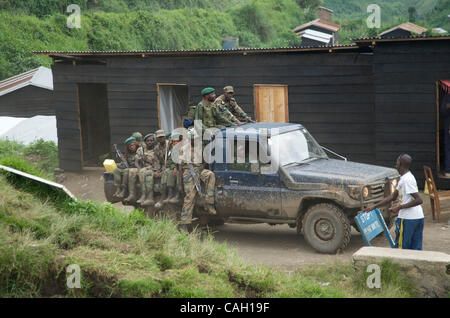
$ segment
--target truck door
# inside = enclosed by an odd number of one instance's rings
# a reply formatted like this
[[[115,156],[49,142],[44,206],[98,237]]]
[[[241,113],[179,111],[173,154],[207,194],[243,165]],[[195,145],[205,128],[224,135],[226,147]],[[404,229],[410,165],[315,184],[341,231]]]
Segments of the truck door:
[[[234,161],[223,164],[224,171],[216,173],[216,181],[218,186],[216,196],[217,203],[225,208],[223,210],[219,208],[224,214],[230,216],[253,217],[271,217],[281,215],[281,181],[278,174],[260,174],[259,171],[252,171],[252,166],[249,161],[249,153],[248,140],[245,143],[245,162],[239,162],[238,157],[237,146],[235,141],[234,156]]]

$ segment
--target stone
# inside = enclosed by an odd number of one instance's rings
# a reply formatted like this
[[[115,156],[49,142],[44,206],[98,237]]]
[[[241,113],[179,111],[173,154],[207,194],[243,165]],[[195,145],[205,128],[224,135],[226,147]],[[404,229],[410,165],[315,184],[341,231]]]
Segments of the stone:
[[[381,265],[382,261],[386,259],[393,263],[398,264],[400,268],[412,281],[422,296],[427,297],[448,297],[450,290],[450,255],[442,252],[409,250],[405,249],[399,249],[376,247],[363,247],[353,254],[353,262],[357,273],[365,271],[369,264],[376,264]]]

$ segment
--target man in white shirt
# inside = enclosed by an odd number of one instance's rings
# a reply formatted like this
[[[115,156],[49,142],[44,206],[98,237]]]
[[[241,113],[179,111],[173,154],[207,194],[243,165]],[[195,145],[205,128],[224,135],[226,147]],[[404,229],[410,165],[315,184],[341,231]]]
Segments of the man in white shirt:
[[[407,249],[422,250],[423,231],[424,223],[424,215],[421,205],[423,201],[419,195],[416,179],[409,170],[412,160],[410,156],[406,154],[401,154],[396,161],[396,167],[401,176],[400,180],[395,191],[388,197],[374,206],[368,208],[364,211],[371,211],[375,209],[386,205],[395,200],[400,194],[400,205],[388,209],[395,214],[399,213],[396,222],[396,238],[395,242],[397,248]]]

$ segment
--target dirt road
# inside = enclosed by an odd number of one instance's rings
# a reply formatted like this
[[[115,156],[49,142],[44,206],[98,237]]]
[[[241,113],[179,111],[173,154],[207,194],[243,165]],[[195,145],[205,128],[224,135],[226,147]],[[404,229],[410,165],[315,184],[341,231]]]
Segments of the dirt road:
[[[298,236],[295,230],[285,225],[272,226],[264,224],[243,225],[239,224],[227,224],[213,229],[217,241],[224,242],[237,249],[239,255],[245,259],[255,264],[263,264],[277,267],[281,269],[292,270],[303,265],[332,263],[338,261],[350,261],[353,253],[365,244],[360,234],[353,229],[351,241],[343,253],[338,255],[327,255],[318,253],[310,247],[302,236]],[[65,180],[63,184],[78,198],[84,200],[92,200],[100,202],[105,201],[103,190],[103,169],[94,169],[85,171],[81,174],[65,173]],[[442,215],[440,223],[432,222],[429,199],[426,195],[420,194],[424,200],[423,208],[425,213],[424,250],[440,251],[450,253],[450,214]],[[388,243],[382,234],[373,241],[373,246],[388,247]],[[444,201],[443,210],[450,211],[450,201]],[[123,206],[117,203],[118,208]],[[131,207],[125,207],[128,211]]]

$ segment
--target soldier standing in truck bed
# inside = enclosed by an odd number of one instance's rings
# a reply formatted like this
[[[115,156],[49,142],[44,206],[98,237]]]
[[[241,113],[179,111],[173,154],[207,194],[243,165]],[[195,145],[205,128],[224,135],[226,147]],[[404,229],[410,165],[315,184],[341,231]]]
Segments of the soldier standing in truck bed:
[[[121,159],[122,161],[113,172],[114,179],[114,183],[117,189],[114,196],[122,200],[128,188],[130,193],[133,187],[134,188],[132,184],[136,182],[135,181],[137,170],[135,164],[136,151],[138,147],[137,141],[134,137],[130,137],[125,140],[126,150]],[[128,169],[124,163],[126,160],[128,167]]]
[[[225,87],[224,88],[224,94],[220,95],[215,101],[215,105],[220,105],[227,108],[240,122],[248,123],[249,122],[254,122],[242,109],[237,103],[234,97],[234,88],[231,86],[227,86]]]
[[[222,128],[228,126],[232,126],[235,124],[229,120],[220,112],[217,109],[214,102],[216,98],[215,90],[210,87],[204,89],[200,92],[203,98],[196,107],[193,120],[202,120],[202,129],[203,131],[209,128]]]

